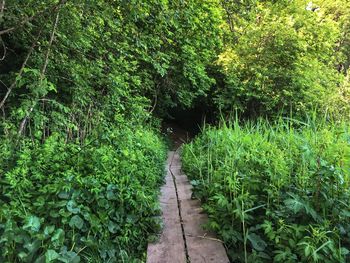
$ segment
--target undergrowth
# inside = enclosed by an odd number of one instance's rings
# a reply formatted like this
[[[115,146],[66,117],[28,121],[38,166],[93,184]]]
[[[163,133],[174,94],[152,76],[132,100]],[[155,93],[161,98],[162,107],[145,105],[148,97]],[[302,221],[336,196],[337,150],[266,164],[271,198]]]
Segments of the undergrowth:
[[[140,262],[145,259],[145,253],[148,237],[160,230],[159,216],[160,210],[157,198],[159,191],[159,187],[163,180],[163,166],[165,158],[165,147],[163,142],[153,131],[146,128],[133,130],[125,128],[103,131],[98,138],[88,141],[83,146],[78,143],[68,142],[54,133],[43,144],[24,139],[17,150],[11,149],[11,143],[4,139],[0,145],[2,154],[0,158],[0,227],[0,262],[38,262]]]
[[[349,203],[350,191],[350,135],[348,126],[341,124],[318,124],[312,121],[305,123],[288,120],[281,120],[274,123],[260,121],[253,123],[240,124],[236,121],[223,125],[219,128],[205,128],[202,134],[191,143],[183,146],[183,167],[193,183],[195,195],[203,201],[204,207],[210,218],[208,227],[217,232],[226,245],[230,259],[234,262],[306,262],[350,262],[349,250],[350,242],[350,207]]]

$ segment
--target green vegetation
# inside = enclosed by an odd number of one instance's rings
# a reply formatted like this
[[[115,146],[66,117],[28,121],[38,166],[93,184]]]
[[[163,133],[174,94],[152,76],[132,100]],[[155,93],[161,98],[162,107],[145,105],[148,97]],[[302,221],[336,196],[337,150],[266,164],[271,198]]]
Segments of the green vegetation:
[[[1,157],[2,166],[6,168],[0,187],[2,194],[0,198],[0,262],[49,262],[57,260],[61,262],[114,262],[118,259],[128,263],[144,258],[148,237],[159,229],[159,219],[158,190],[161,183],[164,169],[165,148],[162,142],[152,131],[144,129],[133,131],[127,129],[123,130],[105,131],[101,137],[81,147],[77,144],[67,143],[57,135],[52,135],[40,145],[28,141],[22,144],[21,150],[8,157],[9,161],[5,163]]]
[[[223,1],[227,16],[229,31],[225,47],[218,60],[225,83],[216,90],[216,103],[222,111],[239,110],[250,117],[267,116],[274,116],[282,112],[287,115],[292,111],[300,117],[305,116],[305,112],[316,110],[320,113],[328,112],[334,115],[349,115],[348,80],[344,80],[344,75],[347,71],[349,64],[348,49],[350,41],[348,32],[349,28],[350,5],[349,1],[306,1],[302,0],[288,1],[252,1],[241,1],[241,5],[234,1]]]
[[[1,1],[0,14],[1,59],[0,118],[0,262],[131,262],[145,259],[145,250],[148,238],[160,229],[158,196],[165,158],[165,146],[159,136],[159,121],[151,112],[165,113],[167,107],[190,106],[193,100],[210,88],[213,81],[206,72],[207,65],[216,59],[216,55],[221,42],[219,25],[221,21],[220,11],[214,3],[203,4],[199,1],[184,2],[180,1],[84,1],[74,0],[20,1]]]
[[[160,131],[161,122],[176,112],[209,112],[213,124],[235,112],[251,124],[207,130],[195,142],[184,149],[186,168],[196,184],[197,194],[205,202],[212,219],[212,227],[219,232],[230,249],[231,258],[258,262],[268,255],[278,261],[296,258],[306,261],[342,262],[349,247],[347,219],[348,187],[348,125],[350,117],[350,2],[342,0],[273,0],[129,0],[0,0],[0,262],[136,262],[145,260],[146,242],[160,229],[157,197],[162,180],[166,147]],[[280,122],[274,125],[256,120],[262,117],[274,122],[277,116],[292,116],[300,122]],[[326,120],[322,125],[302,124],[310,113]],[[215,218],[225,218],[223,226],[215,225]]]
[[[265,121],[241,125],[236,121],[218,129],[212,128],[205,129],[202,135],[183,148],[184,170],[191,179],[194,186],[195,195],[203,201],[204,207],[210,218],[208,227],[218,232],[228,248],[229,255],[233,262],[348,262],[350,241],[350,208],[349,204],[350,192],[350,131],[347,125],[318,125],[314,122],[304,123],[289,121],[279,121],[273,124]]]

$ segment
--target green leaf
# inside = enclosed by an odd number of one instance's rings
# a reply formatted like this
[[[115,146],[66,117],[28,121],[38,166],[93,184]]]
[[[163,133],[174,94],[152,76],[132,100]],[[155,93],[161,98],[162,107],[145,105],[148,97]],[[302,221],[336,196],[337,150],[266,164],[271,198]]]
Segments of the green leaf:
[[[70,195],[69,193],[65,191],[61,191],[58,195],[58,197],[62,199],[67,199],[65,200],[69,199]]]
[[[284,203],[286,206],[288,208],[295,214],[301,211],[304,207],[303,203],[296,199],[292,198],[284,200]]]
[[[44,229],[44,235],[47,236],[48,236],[54,232],[55,228],[55,226],[46,226]]]
[[[111,232],[113,234],[117,233],[117,232],[120,228],[120,226],[114,222],[110,220],[108,223],[108,228],[109,232]]]
[[[45,255],[42,255],[36,259],[34,263],[45,263]]]
[[[60,229],[57,229],[51,239],[51,241],[55,243],[56,244],[62,244],[64,240],[65,233],[62,229],[58,228]]]
[[[59,256],[58,260],[65,263],[79,263],[80,261],[80,256],[75,253],[76,252],[71,251],[64,253],[60,258]]]
[[[70,202],[69,200],[66,206],[68,211],[74,214],[76,214],[80,212],[80,208],[78,207],[77,206],[76,202],[74,200],[70,200]]]
[[[40,224],[40,219],[38,217],[34,216],[30,216],[26,218],[26,223],[23,227],[23,229],[30,230],[36,232],[38,232],[40,228],[41,222]]]
[[[345,217],[350,218],[350,211],[346,210],[342,210],[340,214],[341,216]]]
[[[78,215],[74,215],[71,219],[69,223],[70,226],[73,227],[80,229],[83,227],[84,223],[83,219],[79,216]]]
[[[304,212],[309,215],[316,221],[318,220],[318,216],[315,210],[311,207],[307,201],[302,199],[298,196],[293,194],[288,194],[293,198],[291,198],[284,200],[284,203],[288,209],[289,209],[295,214],[296,214],[302,211],[306,211]]]
[[[47,82],[48,91],[53,91],[57,93],[57,90],[55,86],[52,82]]]
[[[18,258],[22,260],[22,261],[26,261],[25,260],[28,255],[28,254],[23,251],[22,250],[19,254],[18,252]]]
[[[347,248],[343,247],[340,249],[341,255],[345,255],[344,256],[349,254],[350,252]]]
[[[54,250],[48,250],[45,254],[45,262],[48,263],[53,261],[59,258],[59,254]]]
[[[253,248],[258,251],[264,251],[267,245],[265,241],[262,240],[260,236],[254,233],[249,233],[247,237],[248,240],[250,241]]]
[[[107,187],[107,191],[106,198],[109,200],[117,200],[117,196],[115,192],[116,187],[113,185],[108,185]]]
[[[41,241],[38,239],[35,240],[35,241],[25,244],[24,247],[25,248],[27,249],[29,253],[33,254],[39,249],[41,245]]]

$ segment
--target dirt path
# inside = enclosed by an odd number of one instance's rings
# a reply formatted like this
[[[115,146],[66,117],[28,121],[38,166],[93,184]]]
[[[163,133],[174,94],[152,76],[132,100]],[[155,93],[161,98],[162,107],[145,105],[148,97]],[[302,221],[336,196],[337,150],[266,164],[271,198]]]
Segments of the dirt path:
[[[203,230],[202,225],[207,222],[208,218],[202,211],[198,200],[191,199],[192,191],[187,176],[182,173],[180,156],[177,151],[170,151],[168,155],[166,182],[161,191],[160,201],[163,213],[163,218],[164,228],[158,243],[149,243],[147,254],[147,263],[205,263],[209,262],[216,263],[229,263],[223,244],[214,235]]]

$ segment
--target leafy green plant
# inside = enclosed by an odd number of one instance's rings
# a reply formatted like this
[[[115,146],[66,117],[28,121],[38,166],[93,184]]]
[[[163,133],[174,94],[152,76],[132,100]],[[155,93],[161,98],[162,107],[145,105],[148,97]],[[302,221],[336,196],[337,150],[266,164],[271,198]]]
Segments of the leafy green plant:
[[[150,130],[140,130],[132,131],[126,128],[122,130],[105,131],[103,138],[82,147],[73,143],[65,144],[63,139],[56,135],[49,137],[44,144],[33,144],[29,141],[22,144],[22,149],[11,156],[7,171],[0,176],[0,189],[3,194],[0,198],[0,262],[121,262],[137,262],[144,258],[144,252],[149,237],[159,231],[160,226],[158,197],[159,187],[163,180],[163,164],[165,157],[165,148],[162,141]]]
[[[239,124],[238,121],[223,125],[219,128],[205,128],[202,134],[191,143],[183,147],[183,163],[184,169],[191,179],[196,196],[202,200],[210,218],[208,227],[216,231],[225,242],[232,262],[348,262],[350,239],[348,232],[350,227],[348,202],[349,198],[350,154],[349,127],[344,124],[328,124],[321,121],[316,122],[311,120],[307,124],[291,120],[279,120],[274,123],[260,120],[254,123]]]

